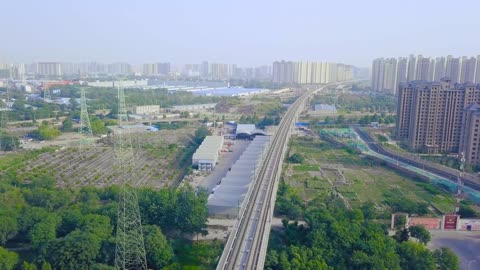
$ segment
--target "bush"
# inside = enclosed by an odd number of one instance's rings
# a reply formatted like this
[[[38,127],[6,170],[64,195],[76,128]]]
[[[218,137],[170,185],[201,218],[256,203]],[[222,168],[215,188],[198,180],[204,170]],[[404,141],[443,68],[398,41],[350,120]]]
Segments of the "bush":
[[[304,157],[297,153],[296,153],[292,155],[288,158],[288,162],[298,164],[303,164],[304,162]]]

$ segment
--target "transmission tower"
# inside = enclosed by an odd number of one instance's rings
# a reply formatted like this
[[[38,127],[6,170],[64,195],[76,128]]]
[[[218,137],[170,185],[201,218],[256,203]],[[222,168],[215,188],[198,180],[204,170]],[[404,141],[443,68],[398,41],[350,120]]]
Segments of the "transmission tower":
[[[457,192],[455,196],[456,197],[456,201],[455,214],[459,214],[461,200],[463,199],[462,191],[463,181],[462,183],[462,178],[464,174],[465,159],[464,154],[465,153],[461,152],[460,157],[460,172],[458,177],[457,178]]]
[[[126,269],[138,269],[147,270],[146,256],[138,199],[135,188],[137,184],[136,173],[134,169],[135,161],[132,144],[132,139],[129,133],[125,131],[122,127],[128,120],[124,89],[119,85],[117,86],[119,107],[118,114],[118,128],[114,133],[113,142],[116,160],[120,169],[121,193],[119,199],[116,238],[116,243],[115,264],[117,269],[125,270]]]
[[[45,102],[51,102],[52,100],[50,91],[48,85],[47,86],[45,82],[44,91],[44,95],[43,97]]]
[[[6,89],[7,89],[6,96],[6,100],[4,108],[1,109],[0,124],[0,149],[5,148],[1,145],[6,144],[6,145],[10,144],[10,150],[15,152],[17,149],[17,143],[14,136],[9,136],[7,132],[7,128],[9,120],[8,115],[9,110],[8,104],[10,101],[10,96],[9,89],[10,85],[8,85]],[[12,141],[8,142],[9,138]]]
[[[93,136],[93,134],[89,117],[87,109],[86,99],[85,94],[85,89],[81,87],[80,93],[81,91],[81,100],[80,105],[81,109],[80,120],[80,125],[79,134],[83,136],[80,142],[80,146],[84,146],[90,142]]]

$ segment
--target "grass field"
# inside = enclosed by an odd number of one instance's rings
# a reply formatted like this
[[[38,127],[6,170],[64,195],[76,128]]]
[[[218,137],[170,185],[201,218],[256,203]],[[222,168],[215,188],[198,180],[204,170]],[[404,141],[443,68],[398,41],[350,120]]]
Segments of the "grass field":
[[[213,269],[216,267],[217,261],[222,252],[223,246],[223,242],[215,240],[211,241],[195,241],[193,242],[180,240],[174,244],[176,250],[178,251],[177,256],[180,260],[178,262],[182,270],[202,270]]]
[[[434,214],[436,212],[444,213],[451,212],[455,204],[453,196],[427,183],[423,183],[412,177],[398,172],[390,168],[381,165],[361,155],[342,148],[336,148],[328,143],[317,138],[305,137],[293,137],[289,154],[298,153],[304,156],[306,163],[301,165],[289,165],[286,171],[290,174],[286,178],[289,184],[296,189],[306,202],[318,196],[323,196],[333,189],[332,184],[335,180],[335,172],[324,167],[334,167],[340,169],[347,181],[347,185],[342,185],[335,187],[349,202],[352,207],[359,206],[364,203],[370,201],[380,206],[385,204],[386,197],[393,193],[395,197],[407,199],[415,203],[427,203]]]

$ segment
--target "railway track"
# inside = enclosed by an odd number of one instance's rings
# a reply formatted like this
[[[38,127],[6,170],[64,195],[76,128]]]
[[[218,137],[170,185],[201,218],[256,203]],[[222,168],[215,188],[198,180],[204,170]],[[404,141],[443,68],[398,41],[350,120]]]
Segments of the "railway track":
[[[238,220],[228,239],[224,250],[217,266],[216,270],[247,269],[263,269],[267,248],[276,195],[279,179],[281,175],[281,168],[285,155],[292,128],[293,128],[295,121],[309,97],[314,92],[308,91],[293,103],[282,119],[277,131],[273,137],[265,157],[262,162],[258,175],[255,178],[243,204]],[[315,91],[318,91],[335,84],[330,84]]]

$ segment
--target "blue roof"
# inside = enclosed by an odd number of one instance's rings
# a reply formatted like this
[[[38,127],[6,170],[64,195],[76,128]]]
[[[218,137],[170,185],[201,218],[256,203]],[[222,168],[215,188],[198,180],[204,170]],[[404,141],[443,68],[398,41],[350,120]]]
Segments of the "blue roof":
[[[337,111],[335,105],[325,104],[315,104],[315,108],[314,106],[315,111],[322,111],[335,112]]]
[[[201,90],[194,91],[192,92],[196,95],[218,96],[234,96],[251,94],[258,93],[264,91],[266,91],[266,89],[256,88],[251,88],[235,87],[231,88],[225,87],[221,87],[219,88],[213,88]]]

